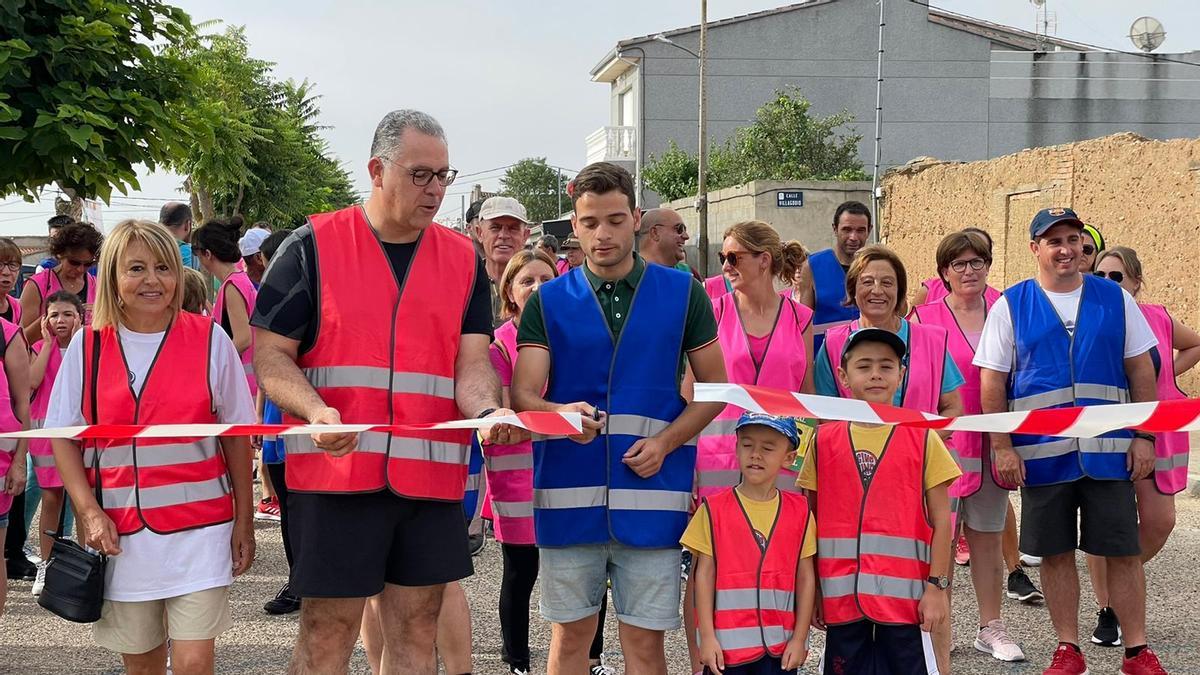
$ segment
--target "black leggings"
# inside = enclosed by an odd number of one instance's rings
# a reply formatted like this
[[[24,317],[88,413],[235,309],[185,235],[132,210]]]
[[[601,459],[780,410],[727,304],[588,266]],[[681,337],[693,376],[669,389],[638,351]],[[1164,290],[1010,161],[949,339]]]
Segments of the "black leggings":
[[[499,605],[499,614],[502,638],[502,661],[510,665],[528,670],[530,666],[529,635],[529,623],[531,594],[538,575],[538,549],[534,546],[502,544],[503,569]],[[589,660],[599,660],[603,651],[603,636],[607,605],[607,591],[602,599],[596,632],[589,653]]]
[[[285,556],[290,571],[293,559],[293,554],[290,540],[288,524],[288,508],[287,504],[288,490],[286,483],[284,462],[275,464],[265,464],[270,479],[276,493],[276,497],[280,510],[280,526]]]

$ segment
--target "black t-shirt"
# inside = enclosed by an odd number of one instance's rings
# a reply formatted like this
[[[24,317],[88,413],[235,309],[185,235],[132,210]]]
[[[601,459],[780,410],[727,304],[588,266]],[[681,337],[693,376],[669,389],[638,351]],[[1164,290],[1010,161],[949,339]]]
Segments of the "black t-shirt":
[[[281,245],[270,263],[259,290],[251,325],[299,341],[301,354],[311,348],[316,340],[318,326],[316,301],[318,279],[315,244],[311,226],[306,224],[293,232]],[[462,334],[481,334],[492,337],[490,285],[482,260],[477,260],[474,285],[461,328]],[[417,243],[396,244],[384,242],[383,246],[397,280],[405,279]],[[430,302],[438,302],[439,298],[430,298]],[[365,294],[371,289],[363,288]]]

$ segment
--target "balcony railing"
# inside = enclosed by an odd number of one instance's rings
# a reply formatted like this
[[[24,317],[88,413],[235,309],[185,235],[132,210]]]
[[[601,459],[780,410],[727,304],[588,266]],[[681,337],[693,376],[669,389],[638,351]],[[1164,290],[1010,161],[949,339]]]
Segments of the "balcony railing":
[[[599,161],[620,162],[637,162],[636,126],[607,126],[599,129],[588,136],[586,140],[586,156],[588,164]]]

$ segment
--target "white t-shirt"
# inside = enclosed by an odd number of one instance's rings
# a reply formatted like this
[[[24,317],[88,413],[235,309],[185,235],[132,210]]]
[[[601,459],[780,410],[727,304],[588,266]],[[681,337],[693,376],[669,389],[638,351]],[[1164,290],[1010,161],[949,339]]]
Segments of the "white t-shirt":
[[[104,599],[130,602],[162,599],[232,584],[231,538],[232,522],[163,535],[144,529],[134,534],[120,536],[121,554],[109,558],[106,571]],[[214,324],[209,358],[218,421],[230,424],[253,424],[255,414],[242,364],[232,342],[223,330]],[[86,424],[82,412],[83,380],[82,338],[86,333],[81,331],[72,338],[53,387],[45,427],[52,428]],[[143,334],[120,328],[119,335],[130,372],[134,391],[139,393],[165,333]],[[159,367],[174,367],[174,364],[159,364]]]
[[[1014,329],[1006,296],[1002,296],[989,311],[972,365],[1001,372],[1010,372],[1015,351]],[[1125,319],[1125,334],[1124,359],[1133,358],[1148,351],[1157,345],[1157,340],[1137,304],[1130,294],[1122,289]],[[1043,290],[1069,333],[1073,334],[1083,289],[1082,285],[1073,291],[1066,293],[1057,293]]]

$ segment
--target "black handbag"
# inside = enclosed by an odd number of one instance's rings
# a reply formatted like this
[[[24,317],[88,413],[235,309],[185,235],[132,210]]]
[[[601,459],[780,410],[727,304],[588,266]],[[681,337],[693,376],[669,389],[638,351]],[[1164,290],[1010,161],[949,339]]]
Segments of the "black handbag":
[[[104,554],[91,552],[65,536],[63,526],[68,500],[64,497],[57,531],[45,533],[54,539],[45,574],[45,585],[38,599],[39,605],[59,617],[76,623],[91,623],[100,619],[103,604],[105,571],[107,558]],[[96,376],[100,353],[99,332],[92,331],[93,338],[92,371],[93,382],[91,399],[92,419],[96,419],[97,406],[95,392]],[[102,505],[99,466],[99,449],[94,453],[93,470],[96,477],[95,495],[98,504]]]

